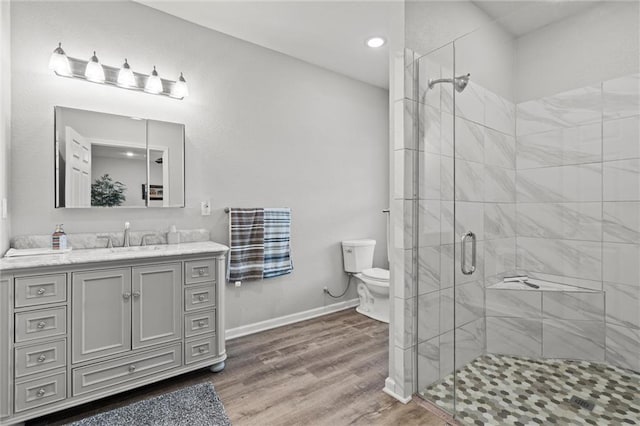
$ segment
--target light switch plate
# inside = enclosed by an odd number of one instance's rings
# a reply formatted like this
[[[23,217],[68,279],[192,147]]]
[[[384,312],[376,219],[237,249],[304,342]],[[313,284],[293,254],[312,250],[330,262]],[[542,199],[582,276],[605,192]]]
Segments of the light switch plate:
[[[208,201],[202,201],[201,204],[201,215],[204,216],[208,216],[211,214],[211,210],[210,201],[206,200]]]

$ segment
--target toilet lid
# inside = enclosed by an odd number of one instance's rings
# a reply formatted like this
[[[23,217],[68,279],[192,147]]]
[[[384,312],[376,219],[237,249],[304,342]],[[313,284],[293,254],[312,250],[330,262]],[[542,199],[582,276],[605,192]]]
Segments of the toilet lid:
[[[388,281],[390,277],[389,271],[384,269],[378,268],[373,268],[369,269],[362,270],[362,274],[367,277],[375,280],[384,281]]]

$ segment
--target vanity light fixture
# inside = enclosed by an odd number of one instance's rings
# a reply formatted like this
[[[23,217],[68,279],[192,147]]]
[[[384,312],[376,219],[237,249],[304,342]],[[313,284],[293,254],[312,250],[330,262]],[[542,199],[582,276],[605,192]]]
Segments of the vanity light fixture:
[[[371,37],[366,40],[366,45],[371,48],[379,48],[386,44],[386,40],[382,37],[376,36],[372,37]]]
[[[59,43],[53,52],[49,61],[49,68],[58,76],[81,79],[95,83],[111,85],[130,90],[143,91],[147,93],[171,97],[175,99],[182,99],[190,94],[182,72],[177,81],[168,80],[160,78],[155,67],[150,75],[133,72],[126,58],[121,68],[100,64],[95,51],[89,61],[67,56]]]
[[[163,90],[162,83],[160,78],[156,70],[155,65],[151,74],[148,78],[144,90],[149,93],[156,94],[160,94]]]
[[[174,87],[172,92],[172,96],[178,98],[183,98],[189,95],[187,84],[182,72],[181,72],[180,76]]]
[[[98,83],[105,83],[105,72],[96,55],[96,52],[94,51],[92,56],[87,64],[85,71],[85,77],[90,81]]]
[[[69,61],[64,51],[61,47],[61,43],[59,43],[57,48],[53,52],[50,58],[49,65],[49,69],[53,71],[59,75],[68,76],[72,75],[70,66]]]
[[[135,77],[125,57],[124,63],[121,68],[118,74],[117,83],[119,86],[127,88],[134,87],[136,86],[136,82]]]

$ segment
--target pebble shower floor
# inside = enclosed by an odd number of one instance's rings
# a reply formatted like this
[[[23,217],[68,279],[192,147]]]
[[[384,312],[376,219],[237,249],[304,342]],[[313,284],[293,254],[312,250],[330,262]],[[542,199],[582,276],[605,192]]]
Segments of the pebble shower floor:
[[[483,355],[457,371],[456,403],[457,419],[464,424],[487,425],[640,425],[640,373],[608,365],[584,361],[549,359],[536,359],[499,355]],[[453,373],[420,392],[422,396],[444,409],[451,410],[453,402]],[[593,410],[578,407],[568,401],[575,396],[595,404]]]

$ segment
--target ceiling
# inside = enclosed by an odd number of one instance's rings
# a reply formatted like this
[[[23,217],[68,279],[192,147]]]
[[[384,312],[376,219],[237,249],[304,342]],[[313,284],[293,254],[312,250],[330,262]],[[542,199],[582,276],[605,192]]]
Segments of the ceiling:
[[[195,23],[297,58],[316,65],[382,88],[388,88],[388,44],[378,49],[368,48],[365,44],[366,39],[375,35],[390,37],[393,18],[402,19],[402,2],[396,0],[388,1],[371,0],[365,1],[221,1],[173,1],[137,0],[142,4]]]
[[[389,71],[388,44],[378,49],[372,49],[365,46],[365,40],[374,35],[391,38],[393,22],[401,22],[403,14],[403,0],[296,0],[136,0],[137,2],[197,24],[268,48],[382,88],[388,88]],[[590,8],[601,1],[589,0],[548,0],[540,1],[518,0],[473,0],[471,1],[493,19],[501,21],[501,25],[516,38],[520,36]]]
[[[601,0],[545,1],[513,1],[481,0],[472,0],[473,3],[493,19],[500,20],[500,25],[515,37],[519,37],[528,33],[534,31],[552,23],[582,12],[592,7],[601,2]]]
[[[132,160],[144,160],[146,157],[146,149],[142,148],[117,146],[102,145],[93,143],[91,148],[93,157],[99,157]]]

